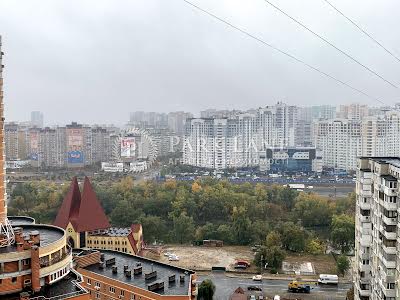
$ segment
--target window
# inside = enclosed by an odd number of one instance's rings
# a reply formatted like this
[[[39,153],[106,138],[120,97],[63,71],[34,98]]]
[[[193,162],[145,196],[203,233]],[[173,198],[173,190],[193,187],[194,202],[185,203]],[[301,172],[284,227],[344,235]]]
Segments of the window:
[[[387,283],[387,289],[395,289],[395,283]]]
[[[12,277],[11,281],[12,283],[16,283],[17,281],[17,277]]]
[[[95,299],[100,299],[100,294],[98,293],[96,293],[95,297],[97,298]]]
[[[369,265],[369,260],[362,260],[362,264],[365,265]]]
[[[135,300],[135,295],[133,293],[130,298],[130,300]]]
[[[29,279],[25,279],[24,281],[24,285],[30,285],[31,284],[31,280]]]
[[[88,278],[87,280],[87,284],[90,285],[91,285],[91,279]]]
[[[120,293],[121,296],[124,296],[125,295],[123,290],[121,290]]]
[[[101,286],[102,285],[98,282],[95,282],[95,287],[100,288]]]
[[[110,287],[109,289],[110,293],[115,293],[115,288],[114,287]]]

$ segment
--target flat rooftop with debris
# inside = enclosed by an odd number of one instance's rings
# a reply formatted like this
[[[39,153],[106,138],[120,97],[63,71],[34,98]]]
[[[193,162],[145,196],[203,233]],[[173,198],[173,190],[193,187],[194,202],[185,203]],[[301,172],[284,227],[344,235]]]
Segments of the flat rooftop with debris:
[[[155,290],[154,293],[169,295],[187,295],[190,293],[191,275],[196,272],[189,270],[173,266],[148,259],[138,256],[131,255],[120,252],[108,250],[99,250],[104,255],[103,262],[84,267],[85,270],[137,287],[148,290],[149,285],[155,282],[164,282],[164,290]],[[156,272],[154,277],[150,279],[145,279],[146,275],[153,272]],[[131,277],[125,276],[124,267],[131,271]],[[142,267],[142,273],[135,275],[133,270]],[[115,266],[117,270],[115,271]]]

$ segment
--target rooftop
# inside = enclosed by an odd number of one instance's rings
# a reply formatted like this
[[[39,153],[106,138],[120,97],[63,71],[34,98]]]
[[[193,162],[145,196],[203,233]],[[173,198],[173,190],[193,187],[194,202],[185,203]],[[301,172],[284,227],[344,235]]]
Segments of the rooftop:
[[[71,271],[69,274],[62,279],[51,285],[47,285],[41,289],[41,291],[30,296],[33,297],[43,297],[46,299],[54,297],[58,297],[63,296],[63,297],[59,299],[68,299],[68,296],[72,296],[74,295],[87,293],[80,285],[75,282],[80,280],[79,276],[75,272]],[[20,300],[20,293],[12,295],[7,295],[8,300]]]
[[[65,197],[59,210],[56,218],[54,222],[54,225],[65,229],[70,222],[72,224],[76,232],[95,231],[95,230],[104,229],[111,227],[107,217],[104,212],[98,200],[88,177],[85,176],[82,193],[80,191],[78,182],[76,177],[74,177],[71,183],[69,191]]]
[[[393,177],[395,176],[389,175],[385,175],[381,176],[383,178],[387,181],[397,181],[397,178]]]
[[[111,228],[97,232],[90,232],[90,235],[93,236],[111,236],[120,237],[129,235],[131,233],[131,229],[129,227],[123,228],[119,228],[113,227]]]
[[[45,246],[55,242],[60,239],[64,236],[64,230],[61,229],[50,225],[38,225],[34,224],[26,225],[19,224],[18,227],[22,227],[24,235],[29,235],[30,232],[35,231],[39,232],[40,236],[40,246]],[[8,253],[17,251],[16,246],[15,244],[7,247],[0,248],[0,254],[4,253]]]
[[[35,224],[35,219],[27,216],[8,216],[8,220],[9,220],[12,226],[17,226],[24,225]]]
[[[169,295],[189,295],[190,275],[195,273],[192,271],[177,267],[150,260],[142,257],[130,255],[115,251],[101,250],[101,253],[104,254],[104,260],[115,258],[115,264],[103,267],[103,269],[99,268],[100,264],[96,264],[85,267],[86,270],[114,279],[133,286],[148,290],[148,284],[158,281],[164,281],[164,290],[155,291],[155,293]],[[145,274],[153,271],[157,271],[157,276],[154,278],[149,280],[145,280]],[[133,275],[133,268],[137,267],[140,263],[143,270],[142,274],[138,275]],[[128,266],[129,270],[132,270],[132,277],[130,278],[126,277],[124,273],[124,266]],[[170,284],[168,276],[175,275],[175,280]],[[117,274],[112,273],[112,266],[117,266]],[[185,280],[182,284],[180,281],[180,276],[183,275]]]

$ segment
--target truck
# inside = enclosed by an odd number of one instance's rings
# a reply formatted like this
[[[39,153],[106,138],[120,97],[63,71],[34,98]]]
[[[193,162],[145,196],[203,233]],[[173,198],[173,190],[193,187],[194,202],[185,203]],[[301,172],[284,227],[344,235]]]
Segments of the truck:
[[[298,293],[310,293],[311,289],[311,284],[316,284],[314,283],[308,282],[294,281],[290,281],[288,285],[288,290],[289,292]]]
[[[244,260],[237,260],[235,263],[235,268],[238,269],[246,269],[246,268],[250,267],[250,263],[248,261]]]
[[[318,280],[319,284],[330,284],[337,285],[338,283],[338,277],[337,275],[325,274],[320,274],[320,276]]]

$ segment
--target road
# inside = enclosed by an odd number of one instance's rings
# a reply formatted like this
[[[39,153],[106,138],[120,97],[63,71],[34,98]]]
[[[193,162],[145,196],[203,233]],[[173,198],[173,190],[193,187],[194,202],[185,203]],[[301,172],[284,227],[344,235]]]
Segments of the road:
[[[223,273],[217,273],[215,272],[208,275],[199,275],[198,278],[199,283],[205,279],[211,279],[216,286],[216,293],[214,299],[217,300],[227,300],[234,290],[240,286],[247,292],[247,286],[258,286],[262,287],[264,296],[273,297],[275,295],[280,295],[282,297],[294,299],[315,300],[329,300],[346,299],[346,293],[350,288],[352,284],[340,284],[337,286],[320,286],[316,285],[313,289],[310,294],[304,294],[288,293],[287,290],[288,281],[284,280],[263,280],[262,283],[252,281],[251,279],[241,278],[232,278],[228,277]],[[256,295],[260,295],[260,292],[250,292]]]

